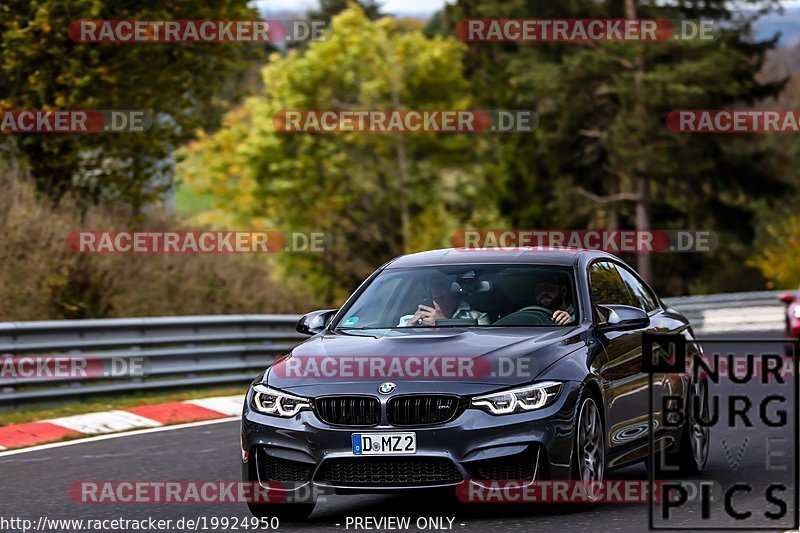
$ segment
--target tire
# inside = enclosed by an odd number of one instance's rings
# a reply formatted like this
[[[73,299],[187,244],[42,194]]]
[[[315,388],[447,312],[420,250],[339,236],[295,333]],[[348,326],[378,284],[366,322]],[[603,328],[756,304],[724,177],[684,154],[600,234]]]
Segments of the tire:
[[[573,442],[573,458],[571,466],[571,477],[573,481],[587,483],[586,495],[587,501],[577,503],[577,509],[583,509],[593,506],[598,500],[597,487],[592,488],[592,484],[604,482],[606,445],[605,440],[605,430],[601,408],[602,403],[598,400],[597,395],[585,388],[579,397]]]
[[[686,410],[679,445],[666,452],[665,464],[671,468],[660,468],[662,462],[660,456],[656,455],[655,474],[661,477],[696,476],[702,473],[705,467],[708,457],[710,438],[710,429],[700,424],[695,416],[696,409],[693,405],[698,401],[702,402],[697,409],[700,419],[708,420],[708,389],[707,380],[699,379],[691,383],[686,402]]]
[[[797,357],[800,352],[796,347],[800,347],[800,338],[794,338],[793,342],[785,344],[785,356],[791,360],[796,361]],[[789,329],[787,328],[786,338],[791,336]]]

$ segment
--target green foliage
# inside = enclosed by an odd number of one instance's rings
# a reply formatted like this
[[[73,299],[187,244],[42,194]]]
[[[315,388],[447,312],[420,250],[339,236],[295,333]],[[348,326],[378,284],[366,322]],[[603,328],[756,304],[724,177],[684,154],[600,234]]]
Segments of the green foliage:
[[[760,245],[758,253],[750,259],[749,263],[760,270],[769,281],[769,288],[795,288],[800,287],[800,216],[791,210],[791,205],[797,202],[791,202],[782,209],[762,214],[763,223],[761,224],[758,239]]]
[[[291,51],[285,58],[275,54],[262,72],[264,95],[248,99],[244,107],[231,112],[220,132],[204,137],[189,147],[179,174],[190,186],[218,197],[220,211],[213,217],[251,227],[265,226],[286,231],[326,231],[333,239],[331,251],[317,254],[279,254],[283,269],[329,304],[340,300],[378,265],[401,253],[417,249],[448,245],[451,234],[474,216],[492,217],[492,205],[484,199],[485,188],[476,159],[482,140],[464,135],[359,133],[276,133],[272,119],[279,111],[289,109],[464,109],[470,106],[469,88],[460,67],[465,46],[453,38],[426,39],[420,31],[401,32],[394,20],[388,18],[372,21],[354,5],[334,18],[332,39],[310,44],[305,51]],[[408,228],[403,225],[403,206],[407,204]]]
[[[781,76],[758,76],[774,42],[751,41],[749,19],[735,18],[728,1],[636,1],[638,17],[728,20],[727,29],[714,42],[605,43],[463,43],[453,38],[453,27],[462,18],[625,18],[625,0],[461,0],[449,5],[422,31],[412,22],[381,18],[377,1],[325,0],[311,18],[332,19],[333,32],[329,41],[305,43],[283,55],[273,54],[260,72],[261,90],[234,108],[265,47],[236,44],[77,44],[67,38],[67,25],[77,19],[241,19],[258,17],[246,0],[103,2],[99,0],[7,0],[0,4],[0,109],[140,109],[159,118],[146,134],[11,135],[0,138],[0,151],[21,159],[52,207],[25,195],[0,205],[0,278],[26,269],[32,282],[9,286],[2,297],[14,319],[297,309],[291,294],[312,292],[320,304],[338,304],[374,267],[401,253],[447,246],[454,231],[468,227],[567,228],[635,227],[634,193],[644,177],[649,187],[646,204],[653,229],[707,229],[717,232],[721,247],[712,254],[654,254],[656,288],[663,294],[757,289],[767,279],[785,287],[799,284],[796,216],[764,217],[800,187],[797,140],[788,136],[675,134],[666,127],[666,114],[675,109],[710,109],[764,106],[785,87]],[[151,258],[147,261],[72,257],[62,249],[63,230],[88,223],[161,225],[185,223],[150,213],[149,220],[108,215],[86,207],[120,199],[137,213],[171,186],[174,162],[183,181],[177,200],[196,223],[220,227],[326,232],[332,239],[328,253],[278,254],[273,262],[288,288],[286,293],[267,279],[263,258]],[[530,109],[540,113],[540,127],[534,132],[491,136],[451,134],[283,133],[275,131],[273,116],[286,109]],[[738,2],[759,12],[776,7],[777,0]],[[46,243],[40,251],[28,241],[32,231]],[[792,108],[798,92],[796,83],[792,98],[771,107]],[[130,280],[148,280],[133,291]]]
[[[356,4],[370,20],[376,20],[381,17],[379,1],[373,0],[318,0],[319,8],[315,10],[310,11],[308,15],[310,20],[321,20],[330,21],[332,18],[348,8],[352,4]]]
[[[106,43],[75,43],[68,38],[67,29],[70,22],[82,19],[257,19],[257,13],[247,6],[247,0],[213,0],[206,2],[143,0],[135,2],[105,2],[101,0],[7,0],[0,3],[0,109],[132,109],[148,111],[158,120],[148,133],[38,134],[8,136],[6,149],[11,149],[28,164],[38,189],[57,201],[69,192],[90,203],[104,197],[120,198],[137,207],[156,198],[170,185],[172,152],[193,135],[197,128],[215,128],[222,111],[239,93],[239,78],[259,50],[246,44]]]
[[[666,126],[666,116],[674,109],[722,109],[754,103],[781,93],[782,81],[762,82],[757,77],[766,54],[776,43],[749,41],[749,20],[731,21],[717,40],[645,43],[470,43],[465,62],[480,105],[538,110],[541,124],[535,135],[496,137],[499,207],[516,227],[634,228],[637,181],[642,176],[650,186],[646,200],[651,228],[717,231],[721,244],[713,259],[707,255],[663,254],[653,256],[655,286],[666,294],[683,294],[690,291],[749,290],[763,283],[758,273],[743,260],[753,251],[755,202],[780,200],[787,193],[786,157],[758,135],[697,135],[672,133]],[[441,15],[452,28],[460,19],[469,17],[626,18],[625,1],[577,0],[569,2],[460,0]],[[721,1],[681,3],[673,7],[657,1],[636,1],[638,18],[731,19],[730,6]],[[764,10],[777,6],[775,1],[752,1],[748,7]]]

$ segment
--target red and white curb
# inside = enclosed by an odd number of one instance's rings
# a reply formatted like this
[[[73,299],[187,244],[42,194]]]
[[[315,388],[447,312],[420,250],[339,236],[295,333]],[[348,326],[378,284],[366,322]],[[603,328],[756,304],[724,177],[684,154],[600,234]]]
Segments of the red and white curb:
[[[21,448],[85,436],[98,435],[198,421],[210,420],[239,415],[242,410],[243,395],[236,395],[141,406],[127,409],[77,415],[15,425],[0,427],[0,451],[15,448]]]

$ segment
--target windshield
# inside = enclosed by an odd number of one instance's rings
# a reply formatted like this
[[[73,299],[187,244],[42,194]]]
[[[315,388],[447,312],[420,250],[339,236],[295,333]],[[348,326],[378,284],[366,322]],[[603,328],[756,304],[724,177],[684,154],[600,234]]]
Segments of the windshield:
[[[556,326],[570,326],[578,319],[573,270],[568,267],[541,265],[453,265],[446,266],[388,269],[379,274],[349,308],[335,329],[359,329],[423,327]]]

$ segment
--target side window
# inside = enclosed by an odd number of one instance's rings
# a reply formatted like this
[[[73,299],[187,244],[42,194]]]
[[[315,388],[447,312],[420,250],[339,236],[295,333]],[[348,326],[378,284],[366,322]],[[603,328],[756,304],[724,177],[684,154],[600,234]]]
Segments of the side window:
[[[657,308],[658,306],[654,298],[645,286],[629,271],[622,267],[618,267],[618,271],[619,271],[625,284],[637,303],[635,305],[649,313]]]
[[[598,262],[591,265],[589,272],[590,284],[590,294],[593,308],[598,313],[600,322],[604,322],[606,318],[596,306],[601,305],[612,304],[633,305],[638,306],[638,301],[635,302],[615,265],[609,262]]]

